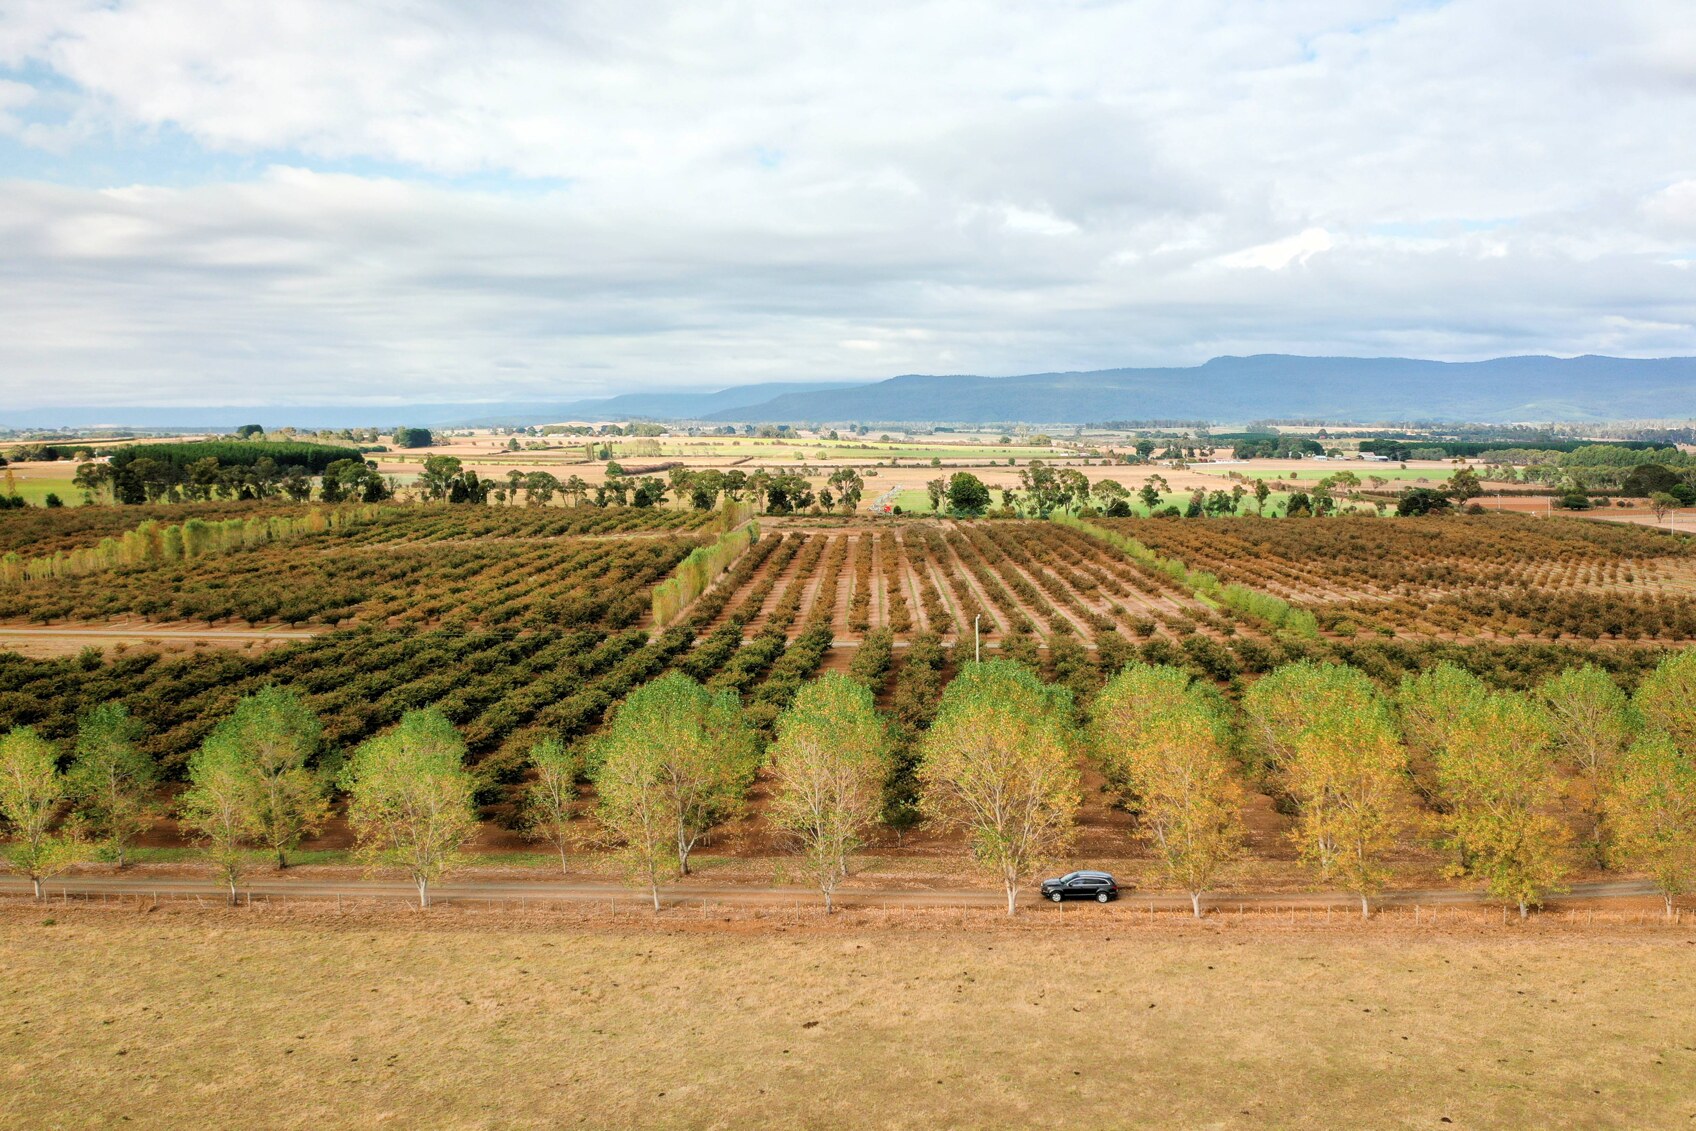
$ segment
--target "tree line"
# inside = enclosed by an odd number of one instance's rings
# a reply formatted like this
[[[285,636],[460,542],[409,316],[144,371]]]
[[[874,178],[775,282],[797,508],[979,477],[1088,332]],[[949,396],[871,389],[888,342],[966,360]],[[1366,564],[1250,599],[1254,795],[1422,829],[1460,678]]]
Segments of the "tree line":
[[[972,860],[1002,885],[1009,914],[1037,872],[1074,845],[1085,760],[1097,766],[1174,886],[1186,892],[1198,917],[1227,867],[1244,853],[1243,794],[1254,782],[1294,818],[1289,836],[1318,881],[1354,893],[1365,916],[1390,879],[1393,853],[1427,836],[1453,878],[1472,880],[1525,917],[1581,863],[1644,872],[1668,905],[1696,879],[1696,652],[1670,655],[1629,696],[1600,668],[1569,668],[1526,693],[1493,690],[1460,667],[1442,662],[1386,692],[1355,667],[1307,661],[1284,665],[1249,686],[1235,705],[1213,684],[1172,665],[1128,664],[1082,710],[1070,691],[1008,658],[962,664],[921,729],[905,731],[878,710],[867,680],[830,672],[802,686],[771,725],[769,746],[734,689],[713,689],[674,669],[632,690],[599,732],[573,745],[547,737],[529,747],[522,828],[557,853],[563,870],[584,845],[612,852],[658,910],[661,885],[690,872],[692,853],[713,830],[743,815],[756,776],[768,776],[768,819],[791,839],[801,869],[830,909],[857,853],[885,820],[908,822],[893,794],[910,788],[910,814],[963,837]],[[243,699],[193,753],[175,810],[234,896],[258,854],[284,868],[303,838],[322,829],[339,789],[364,863],[404,869],[427,907],[431,885],[457,864],[478,826],[479,772],[465,763],[466,741],[440,710],[414,710],[343,757],[326,749],[319,720],[295,693],[269,686]],[[158,812],[159,768],[142,752],[140,728],[120,704],[102,704],[81,717],[67,768],[54,745],[24,726],[0,736],[0,815],[12,835],[7,858],[36,885],[99,851],[122,867]],[[578,816],[578,788],[594,784],[592,814]]]

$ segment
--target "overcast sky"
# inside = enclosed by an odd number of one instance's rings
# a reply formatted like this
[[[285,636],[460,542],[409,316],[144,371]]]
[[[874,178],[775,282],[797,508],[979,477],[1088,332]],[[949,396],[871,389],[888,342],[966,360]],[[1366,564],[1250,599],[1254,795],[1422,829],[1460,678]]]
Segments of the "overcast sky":
[[[1477,358],[1514,353],[1696,354],[1696,25],[1691,0],[1504,0],[1448,3],[1045,0],[878,3],[341,0],[0,0],[0,391],[12,405],[396,402],[575,398],[624,391],[924,372],[1008,373],[1198,362],[1222,353],[1287,352]]]

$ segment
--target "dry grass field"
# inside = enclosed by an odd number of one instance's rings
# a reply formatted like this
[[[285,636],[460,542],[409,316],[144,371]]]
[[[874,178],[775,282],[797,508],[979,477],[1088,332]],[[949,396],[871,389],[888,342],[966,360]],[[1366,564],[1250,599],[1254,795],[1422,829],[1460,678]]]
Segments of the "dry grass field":
[[[1696,1117],[1695,938],[1670,928],[1500,928],[1465,919],[1432,930],[1398,923],[1292,931],[1231,925],[1138,927],[1134,916],[1085,907],[1064,930],[944,917],[879,925],[874,916],[748,923],[511,921],[491,912],[209,912],[167,907],[154,913],[9,904],[0,910],[0,1078],[5,1081],[0,1127],[438,1127],[1481,1127],[1485,1126],[1688,1127]]]

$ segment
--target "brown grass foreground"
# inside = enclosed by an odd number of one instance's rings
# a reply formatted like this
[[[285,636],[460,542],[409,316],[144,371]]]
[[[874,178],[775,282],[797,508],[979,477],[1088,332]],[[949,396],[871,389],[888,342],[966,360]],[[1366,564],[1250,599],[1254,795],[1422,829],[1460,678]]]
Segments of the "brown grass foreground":
[[[706,922],[684,916],[597,922],[568,912],[517,917],[493,911],[294,908],[218,913],[171,905],[152,911],[0,905],[0,1126],[484,1127],[1363,1126],[1689,1126],[1696,1113],[1696,937],[1673,927],[1494,926],[1489,914],[1452,913],[1436,928],[1389,916],[1373,924],[1278,929],[1276,919],[1203,925],[1091,907],[1004,924],[974,913],[847,914],[827,925],[812,916],[760,914]]]

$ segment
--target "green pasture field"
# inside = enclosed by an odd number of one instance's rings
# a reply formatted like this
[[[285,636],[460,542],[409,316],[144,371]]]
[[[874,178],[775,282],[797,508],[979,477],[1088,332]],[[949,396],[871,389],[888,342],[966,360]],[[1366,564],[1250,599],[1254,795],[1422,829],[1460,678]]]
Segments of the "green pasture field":
[[[34,465],[25,471],[16,468],[0,469],[0,494],[5,492],[6,471],[13,472],[10,481],[16,493],[32,506],[44,506],[46,494],[57,494],[66,507],[82,505],[83,493],[72,485],[76,465],[67,462],[59,465]]]

